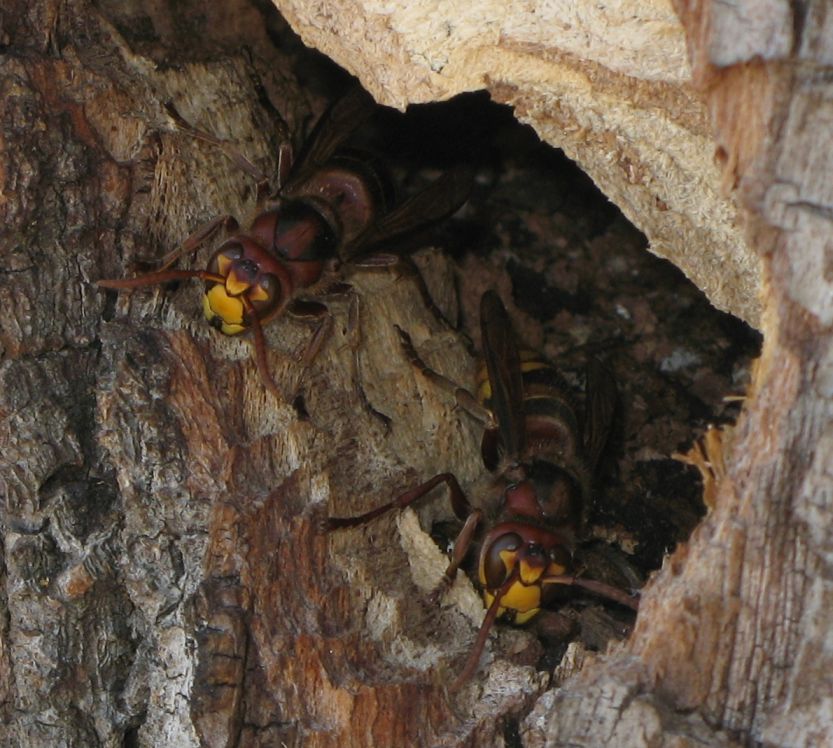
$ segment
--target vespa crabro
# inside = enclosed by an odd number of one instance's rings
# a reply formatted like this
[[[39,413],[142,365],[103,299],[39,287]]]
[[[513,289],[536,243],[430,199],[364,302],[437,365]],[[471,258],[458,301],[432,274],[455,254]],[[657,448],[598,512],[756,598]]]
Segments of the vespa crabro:
[[[475,671],[491,627],[498,618],[518,625],[528,622],[563,595],[569,586],[578,587],[636,610],[638,603],[633,595],[605,583],[581,577],[575,568],[574,553],[580,540],[597,464],[610,432],[616,400],[615,382],[600,362],[590,363],[583,422],[568,386],[556,369],[536,354],[518,349],[506,310],[496,292],[488,292],[481,298],[480,317],[484,363],[479,373],[477,397],[423,364],[406,332],[399,330],[404,353],[411,364],[438,386],[452,393],[460,406],[484,423],[481,451],[484,465],[493,475],[493,497],[472,508],[453,473],[442,473],[365,514],[352,517],[329,517],[323,522],[326,530],[360,526],[392,510],[405,508],[442,483],[448,488],[453,512],[464,524],[454,544],[449,564],[432,596],[436,600],[449,588],[485,521],[490,503],[497,499],[497,514],[480,541],[478,578],[487,611],[466,664],[452,686],[452,691],[467,681]]]
[[[263,325],[284,314],[318,321],[318,326],[300,358],[302,375],[327,338],[330,328],[329,310],[321,299],[349,292],[349,284],[343,283],[344,271],[351,267],[389,267],[401,259],[388,250],[391,243],[455,212],[468,197],[472,173],[463,167],[445,173],[424,190],[397,204],[393,200],[392,180],[381,163],[366,153],[342,147],[348,137],[366,122],[376,107],[371,96],[358,87],[337,102],[321,117],[294,164],[288,145],[280,153],[277,189],[271,192],[254,165],[225,142],[193,128],[168,104],[168,111],[180,128],[220,147],[240,167],[259,179],[257,213],[245,232],[231,216],[219,216],[187,239],[180,248],[166,257],[161,269],[132,278],[98,280],[99,287],[120,290],[151,286],[184,279],[204,281],[203,311],[209,323],[227,336],[252,331],[256,363],[262,383],[278,397],[282,396],[268,368]],[[222,228],[229,234],[211,256],[205,270],[171,268],[182,255],[191,254]],[[383,419],[368,403],[358,378],[356,382],[364,406]]]

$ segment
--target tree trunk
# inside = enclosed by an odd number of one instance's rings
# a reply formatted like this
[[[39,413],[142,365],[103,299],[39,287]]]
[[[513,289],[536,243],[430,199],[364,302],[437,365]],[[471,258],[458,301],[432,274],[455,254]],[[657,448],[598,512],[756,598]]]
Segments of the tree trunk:
[[[428,363],[456,382],[471,383],[476,363],[463,336],[427,306],[417,277],[404,271],[364,270],[349,277],[360,300],[359,362],[353,356],[349,302],[333,302],[334,333],[301,383],[308,417],[264,390],[247,341],[218,335],[201,318],[197,283],[118,294],[103,291],[93,281],[135,274],[225,212],[244,219],[255,203],[255,184],[217,148],[178,130],[164,106],[169,100],[189,123],[232,142],[265,173],[277,171],[278,146],[319,114],[345,81],[304,50],[279,18],[257,5],[14,3],[0,12],[3,57],[1,740],[12,745],[820,745],[832,741],[827,637],[830,502],[829,37],[821,8],[759,21],[712,5],[681,6],[696,84],[705,92],[728,185],[734,185],[752,246],[766,269],[761,320],[766,342],[738,425],[708,455],[715,482],[710,512],[647,585],[635,629],[626,642],[599,656],[573,645],[556,675],[557,688],[532,666],[541,649],[529,633],[500,629],[477,676],[458,695],[446,689],[466,657],[484,609],[463,574],[438,609],[426,597],[447,562],[424,528],[451,515],[439,491],[423,510],[328,536],[319,530],[322,516],[357,514],[444,470],[453,470],[468,491],[482,479],[478,425],[403,359],[394,324],[409,332]],[[722,401],[743,363],[725,364],[727,322],[701,301],[684,302],[701,372],[696,406],[690,393],[629,370],[675,365],[675,331],[650,309],[653,297],[622,296],[607,282],[616,273],[669,284],[667,307],[689,294],[667,272],[613,251],[639,240],[615,218],[607,238],[580,238],[600,284],[585,298],[583,277],[541,228],[551,215],[481,229],[495,214],[480,209],[469,221],[484,244],[546,234],[547,252],[526,275],[517,269],[520,243],[459,265],[437,251],[418,258],[437,306],[472,332],[472,310],[484,287],[498,285],[526,341],[562,355],[567,364],[601,348],[593,333],[574,330],[556,343],[550,328],[594,316],[612,341],[628,426],[619,441],[619,476],[609,476],[596,516],[604,517],[606,495],[623,504],[595,524],[647,564],[697,523],[687,476],[660,498],[647,469],[676,475],[669,460],[677,446],[708,420],[726,414]],[[291,392],[300,373],[296,357],[311,333],[309,325],[285,318],[267,326],[268,358],[281,391]],[[524,305],[518,283],[556,268],[562,283],[581,275],[551,318],[537,324]],[[362,381],[373,407],[391,419],[390,429],[360,406],[354,382]],[[757,321],[757,306],[739,302],[735,310]],[[210,248],[201,248],[192,266],[204,267]],[[567,231],[578,232],[582,217],[571,214]],[[722,305],[733,307],[731,290],[723,289]]]

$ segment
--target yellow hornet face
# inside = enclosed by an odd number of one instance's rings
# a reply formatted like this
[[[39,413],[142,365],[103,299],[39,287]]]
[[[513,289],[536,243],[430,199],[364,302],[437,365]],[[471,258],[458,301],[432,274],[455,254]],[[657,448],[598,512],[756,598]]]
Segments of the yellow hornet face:
[[[219,284],[215,284],[205,291],[203,298],[203,309],[205,317],[211,325],[215,327],[225,334],[230,335],[238,334],[246,329],[244,322],[244,308],[241,299],[228,295],[224,286]]]
[[[492,543],[481,563],[480,574],[480,582],[484,589],[484,600],[487,607],[491,605],[495,596],[491,590],[499,589],[518,565],[518,578],[501,597],[497,616],[510,618],[514,624],[524,624],[539,613],[542,599],[542,576],[559,575],[566,573],[566,565],[559,563],[541,548],[535,544],[528,544],[517,533],[506,533]]]
[[[261,321],[268,318],[277,308],[281,299],[280,284],[275,276],[261,271],[258,262],[245,257],[243,248],[238,242],[229,242],[218,250],[209,263],[209,271],[225,277],[225,283],[208,283],[203,299],[203,309],[205,317],[211,325],[228,335],[235,335],[245,331],[251,324],[249,317],[252,310]]]

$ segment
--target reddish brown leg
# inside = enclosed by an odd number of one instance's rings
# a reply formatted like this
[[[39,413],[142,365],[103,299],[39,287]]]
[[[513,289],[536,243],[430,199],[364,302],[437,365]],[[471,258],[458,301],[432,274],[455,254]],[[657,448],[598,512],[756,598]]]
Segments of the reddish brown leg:
[[[388,269],[396,267],[399,261],[399,257],[394,254],[374,253],[360,259],[354,259],[345,264],[346,267],[360,269]]]
[[[96,282],[99,287],[118,290],[129,289],[161,284],[171,281],[189,279],[198,279],[203,281],[224,284],[225,277],[205,271],[189,270],[166,270],[158,272],[150,273],[133,278],[119,279],[103,279]]]
[[[329,309],[323,304],[313,301],[296,300],[290,306],[288,311],[294,318],[309,320],[315,320],[317,324],[311,337],[298,357],[299,370],[295,378],[295,383],[291,390],[292,394],[290,400],[294,402],[302,402],[300,391],[307,372],[327,340],[332,335],[333,321]]]
[[[391,253],[374,253],[359,259],[350,259],[349,267],[359,269],[377,270],[384,269],[393,270],[397,275],[397,280],[411,280],[416,286],[422,298],[423,304],[433,315],[437,321],[450,329],[455,328],[436,304],[430,294],[424,279],[418,268],[411,258]]]
[[[303,351],[299,358],[301,369],[298,376],[299,380],[303,378],[307,370],[321,351],[322,347],[332,334],[333,328],[333,319],[327,308],[320,304],[321,310],[317,325],[312,336]]]
[[[540,578],[541,584],[560,584],[579,587],[587,590],[599,596],[604,597],[634,610],[638,610],[639,604],[639,597],[607,584],[593,580],[585,579],[570,575],[554,575]]]
[[[338,283],[322,288],[317,293],[322,296],[333,297],[342,297],[349,296],[347,335],[352,354],[352,379],[358,398],[366,412],[381,421],[386,430],[390,428],[390,419],[372,406],[362,385],[360,352],[361,344],[359,316],[358,296],[349,284]],[[309,367],[332,332],[332,317],[326,305],[317,301],[297,300],[290,306],[289,313],[298,318],[320,320],[314,334],[301,357],[302,371],[299,377],[299,385],[305,371]]]
[[[482,518],[482,510],[476,509],[470,512],[462,528],[455,541],[451,560],[440,581],[432,592],[430,598],[432,602],[438,603],[454,582],[459,567],[465,558],[473,542],[477,527]]]
[[[478,633],[477,638],[470,652],[463,669],[448,689],[454,693],[469,680],[477,669],[488,635],[496,619],[502,598],[511,587],[518,580],[520,572],[520,565],[516,565],[511,574],[497,592],[487,611]]]
[[[241,151],[225,140],[212,135],[198,129],[186,121],[175,108],[172,102],[165,103],[165,109],[172,118],[179,129],[198,139],[218,147],[236,166],[259,182],[268,182],[268,179],[259,168],[243,155]]]
[[[450,473],[442,473],[419,485],[401,494],[391,501],[363,514],[352,517],[328,517],[322,523],[322,528],[325,532],[337,529],[361,526],[392,510],[405,508],[430,492],[433,488],[442,483],[446,484],[448,488],[451,502],[455,513],[460,519],[466,519],[471,512],[471,508],[455,476]]]
[[[267,348],[261,324],[256,312],[248,298],[244,294],[241,298],[251,321],[252,328],[254,336],[255,354],[256,363],[261,380],[268,391],[280,400],[284,400],[283,395],[273,379],[268,363],[266,352]]]
[[[221,229],[227,233],[235,231],[238,227],[237,221],[230,215],[222,215],[202,225],[197,230],[187,237],[181,245],[164,256],[160,267],[157,272],[164,271],[176,262],[180,258],[195,253],[204,243],[210,239]]]
[[[490,410],[486,408],[467,390],[456,383],[428,367],[418,355],[408,334],[396,325],[403,351],[410,364],[414,367],[434,385],[452,395],[459,406],[489,430],[496,429],[494,416]]]
[[[363,381],[361,373],[361,338],[359,296],[351,291],[348,312],[348,323],[347,328],[348,340],[352,353],[353,381],[362,405],[366,411],[381,421],[386,431],[390,431],[391,423],[390,418],[374,408],[370,402],[363,385]]]
[[[437,321],[450,329],[455,329],[456,325],[454,325],[446,317],[442,310],[437,306],[429,291],[424,278],[414,261],[409,256],[400,256],[396,269],[398,276],[398,280],[410,280],[415,284],[422,298],[424,306],[430,311]]]
[[[180,246],[166,254],[162,259],[162,263],[156,271],[138,276],[132,280],[145,281],[131,285],[114,285],[123,279],[105,279],[97,283],[103,287],[112,288],[129,288],[156,284],[181,278],[161,275],[166,271],[180,258],[194,253],[222,227],[227,232],[235,231],[238,225],[235,219],[229,215],[222,215],[204,224],[186,238]],[[198,277],[196,276],[181,276],[185,277]],[[224,283],[224,278],[219,281]]]

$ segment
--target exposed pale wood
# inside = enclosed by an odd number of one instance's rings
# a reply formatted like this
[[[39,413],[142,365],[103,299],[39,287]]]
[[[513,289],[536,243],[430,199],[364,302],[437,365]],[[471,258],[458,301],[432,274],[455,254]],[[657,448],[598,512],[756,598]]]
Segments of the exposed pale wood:
[[[720,165],[724,152],[715,141],[706,105],[691,79],[684,29],[669,1],[599,3],[590,0],[509,4],[498,0],[450,3],[433,0],[387,6],[370,0],[274,1],[302,38],[359,77],[380,102],[404,108],[407,103],[444,99],[464,91],[487,89],[494,100],[511,105],[520,121],[531,124],[543,140],[564,150],[648,237],[652,251],[675,262],[717,305],[756,326],[760,324],[761,265],[744,232],[743,221]],[[773,50],[784,40],[773,31]],[[786,5],[771,3],[783,15]],[[764,25],[756,31],[767,41]]]
[[[687,544],[670,558],[647,592],[635,634],[624,650],[582,674],[525,722],[530,745],[594,744],[619,730],[652,730],[660,745],[677,744],[666,724],[657,732],[656,695],[661,694],[662,710],[697,711],[710,724],[765,745],[815,746],[833,742],[829,689],[831,600],[829,515],[833,493],[830,469],[832,404],[830,323],[833,313],[829,238],[833,195],[828,177],[832,127],[829,87],[822,72],[829,69],[831,37],[819,12],[810,9],[804,22],[784,12],[766,16],[749,4],[745,13],[727,13],[720,4],[702,3],[683,8],[699,79],[705,87],[727,158],[727,172],[752,217],[750,239],[765,259],[768,279],[764,320],[765,346],[745,415],[738,427],[725,478],[718,485],[715,508]],[[603,713],[609,717],[602,733],[587,727],[590,720]],[[645,702],[654,705],[631,721]],[[797,40],[794,48],[777,41]]]

